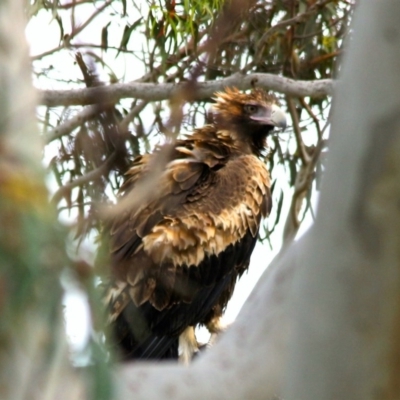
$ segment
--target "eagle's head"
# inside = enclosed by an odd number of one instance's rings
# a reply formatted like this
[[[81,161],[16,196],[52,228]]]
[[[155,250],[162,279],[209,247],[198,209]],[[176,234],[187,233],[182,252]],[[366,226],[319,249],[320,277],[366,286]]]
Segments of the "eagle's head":
[[[286,127],[286,117],[284,112],[279,106],[276,97],[263,91],[262,89],[254,89],[249,93],[243,93],[235,88],[228,88],[221,92],[217,92],[214,98],[216,102],[213,106],[212,114],[213,114],[214,123],[218,129],[229,131],[234,138],[241,142],[249,144],[250,148],[254,153],[259,154],[266,146],[266,139],[268,135],[276,129],[284,130]]]

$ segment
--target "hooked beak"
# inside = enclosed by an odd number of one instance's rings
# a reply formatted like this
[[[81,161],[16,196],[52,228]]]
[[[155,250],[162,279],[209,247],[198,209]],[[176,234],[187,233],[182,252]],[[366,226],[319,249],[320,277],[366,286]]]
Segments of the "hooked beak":
[[[261,110],[256,114],[252,115],[250,118],[261,123],[265,125],[270,125],[280,129],[283,133],[287,126],[287,122],[286,115],[280,107],[275,104],[274,103],[271,107],[265,108]]]

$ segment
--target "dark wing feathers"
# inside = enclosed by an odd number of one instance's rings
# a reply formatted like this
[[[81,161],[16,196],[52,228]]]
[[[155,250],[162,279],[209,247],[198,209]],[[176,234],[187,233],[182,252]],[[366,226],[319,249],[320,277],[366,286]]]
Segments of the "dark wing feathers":
[[[236,149],[232,139],[225,135],[220,136],[210,126],[197,131],[188,139],[178,141],[176,148],[157,186],[157,198],[117,218],[111,230],[111,256],[118,289],[112,286],[108,290],[115,293],[109,296],[110,320],[114,325],[115,336],[127,358],[162,358],[177,355],[177,336],[188,326],[206,322],[224,309],[231,295],[237,278],[247,268],[250,255],[255,245],[261,215],[266,215],[270,209],[269,175],[263,163],[252,155],[235,155]],[[121,193],[129,193],[140,178],[145,180],[150,156],[141,156],[135,160]]]

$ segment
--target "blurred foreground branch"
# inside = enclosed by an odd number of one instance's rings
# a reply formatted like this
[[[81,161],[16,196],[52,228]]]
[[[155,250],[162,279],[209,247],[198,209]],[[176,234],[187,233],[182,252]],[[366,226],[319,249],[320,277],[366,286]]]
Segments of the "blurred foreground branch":
[[[2,0],[0,5],[0,106],[2,111],[0,117],[0,348],[0,397],[9,400],[66,398],[66,393],[83,399],[83,387],[73,372],[68,359],[66,338],[62,319],[60,273],[67,263],[63,229],[58,225],[55,210],[48,206],[48,194],[44,181],[44,173],[41,163],[42,148],[37,131],[34,111],[37,100],[32,86],[27,47],[24,34],[25,24],[24,8],[26,2],[22,0]],[[70,387],[65,391],[67,381]]]

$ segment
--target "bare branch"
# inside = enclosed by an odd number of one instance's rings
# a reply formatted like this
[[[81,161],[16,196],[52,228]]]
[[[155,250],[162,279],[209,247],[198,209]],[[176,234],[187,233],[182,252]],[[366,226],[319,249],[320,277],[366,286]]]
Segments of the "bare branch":
[[[270,28],[262,37],[260,41],[264,42],[272,35],[279,30],[293,25],[304,21],[311,15],[316,12],[321,8],[333,0],[322,0],[315,2],[313,6],[312,6],[304,12],[296,15],[296,16],[291,18],[282,20],[275,25]]]
[[[145,108],[148,103],[149,102],[143,101],[142,101],[131,109],[130,111],[119,124],[119,128],[121,132],[124,132],[128,130],[128,126],[139,113]]]
[[[49,50],[40,54],[31,57],[31,60],[34,61],[40,59],[44,57],[52,54],[60,50],[65,47],[69,47],[69,42],[87,27],[93,20],[96,17],[106,8],[111,4],[113,0],[109,0],[100,7],[81,25],[75,29],[68,35],[66,35],[64,39],[64,43],[63,43],[55,48]]]
[[[80,112],[73,117],[61,124],[56,127],[52,130],[48,132],[48,133],[45,137],[45,141],[47,144],[68,134],[85,122],[97,115],[103,108],[98,105],[93,105],[95,106],[90,106],[85,108]]]
[[[73,1],[69,3],[63,4],[59,4],[58,3],[57,8],[62,9],[67,9],[74,8],[80,5],[89,3],[93,3],[93,0],[84,0],[80,1]]]
[[[59,188],[52,198],[52,202],[56,204],[61,200],[64,195],[72,190],[72,189],[85,183],[91,182],[99,178],[104,175],[107,170],[112,164],[116,156],[116,153],[113,153],[102,165],[95,169],[64,185]]]
[[[300,98],[299,100],[301,104],[306,110],[313,121],[316,129],[317,130],[318,140],[321,140],[322,138],[322,133],[319,122],[318,118],[317,118],[309,104],[303,99],[305,98]]]
[[[100,7],[82,24],[72,31],[70,35],[69,34],[69,39],[73,37],[75,37],[82,31],[92,22],[94,18],[101,14],[101,12],[111,4],[113,0],[108,0]]]
[[[304,200],[314,180],[315,168],[322,150],[326,144],[326,140],[320,140],[314,149],[311,158],[308,159],[307,163],[303,164],[297,174],[294,189],[294,193],[291,202],[289,213],[284,227],[283,240],[283,248],[290,244],[295,237],[300,226],[299,215]]]
[[[168,99],[182,91],[182,87],[186,83],[176,84],[168,83],[162,84],[135,82],[130,83],[117,84],[101,87],[89,88],[74,90],[45,90],[39,91],[40,99],[40,103],[49,107],[62,106],[96,104],[106,99],[107,103],[115,103],[124,98],[133,98],[142,99],[148,101],[158,101]],[[251,89],[255,83],[259,87],[293,96],[302,97],[323,97],[332,94],[334,83],[330,79],[310,81],[298,81],[270,74],[257,73],[244,75],[238,73],[227,78],[215,81],[200,82],[196,84],[196,90],[191,100],[200,100],[209,98],[217,91],[229,86],[234,86],[241,90]]]
[[[293,99],[289,97],[287,97],[287,103],[289,111],[290,114],[292,119],[293,125],[293,130],[295,134],[297,145],[302,163],[304,165],[309,163],[309,156],[305,147],[303,140],[301,136],[301,132],[299,123],[299,119],[296,108],[295,107]]]
[[[252,294],[247,301],[234,324],[221,338],[217,345],[203,355],[189,367],[164,363],[154,364],[134,363],[121,367],[117,372],[120,394],[119,399],[126,399],[130,398],[151,400],[171,398],[177,400],[191,398],[192,400],[203,399],[215,400],[220,399],[240,400],[245,399],[256,399],[277,400],[281,388],[290,329],[289,321],[290,315],[290,296],[293,280],[298,272],[296,261],[298,257],[298,246],[293,246],[284,254],[276,258],[261,278]],[[149,392],[149,385],[153,389]]]

